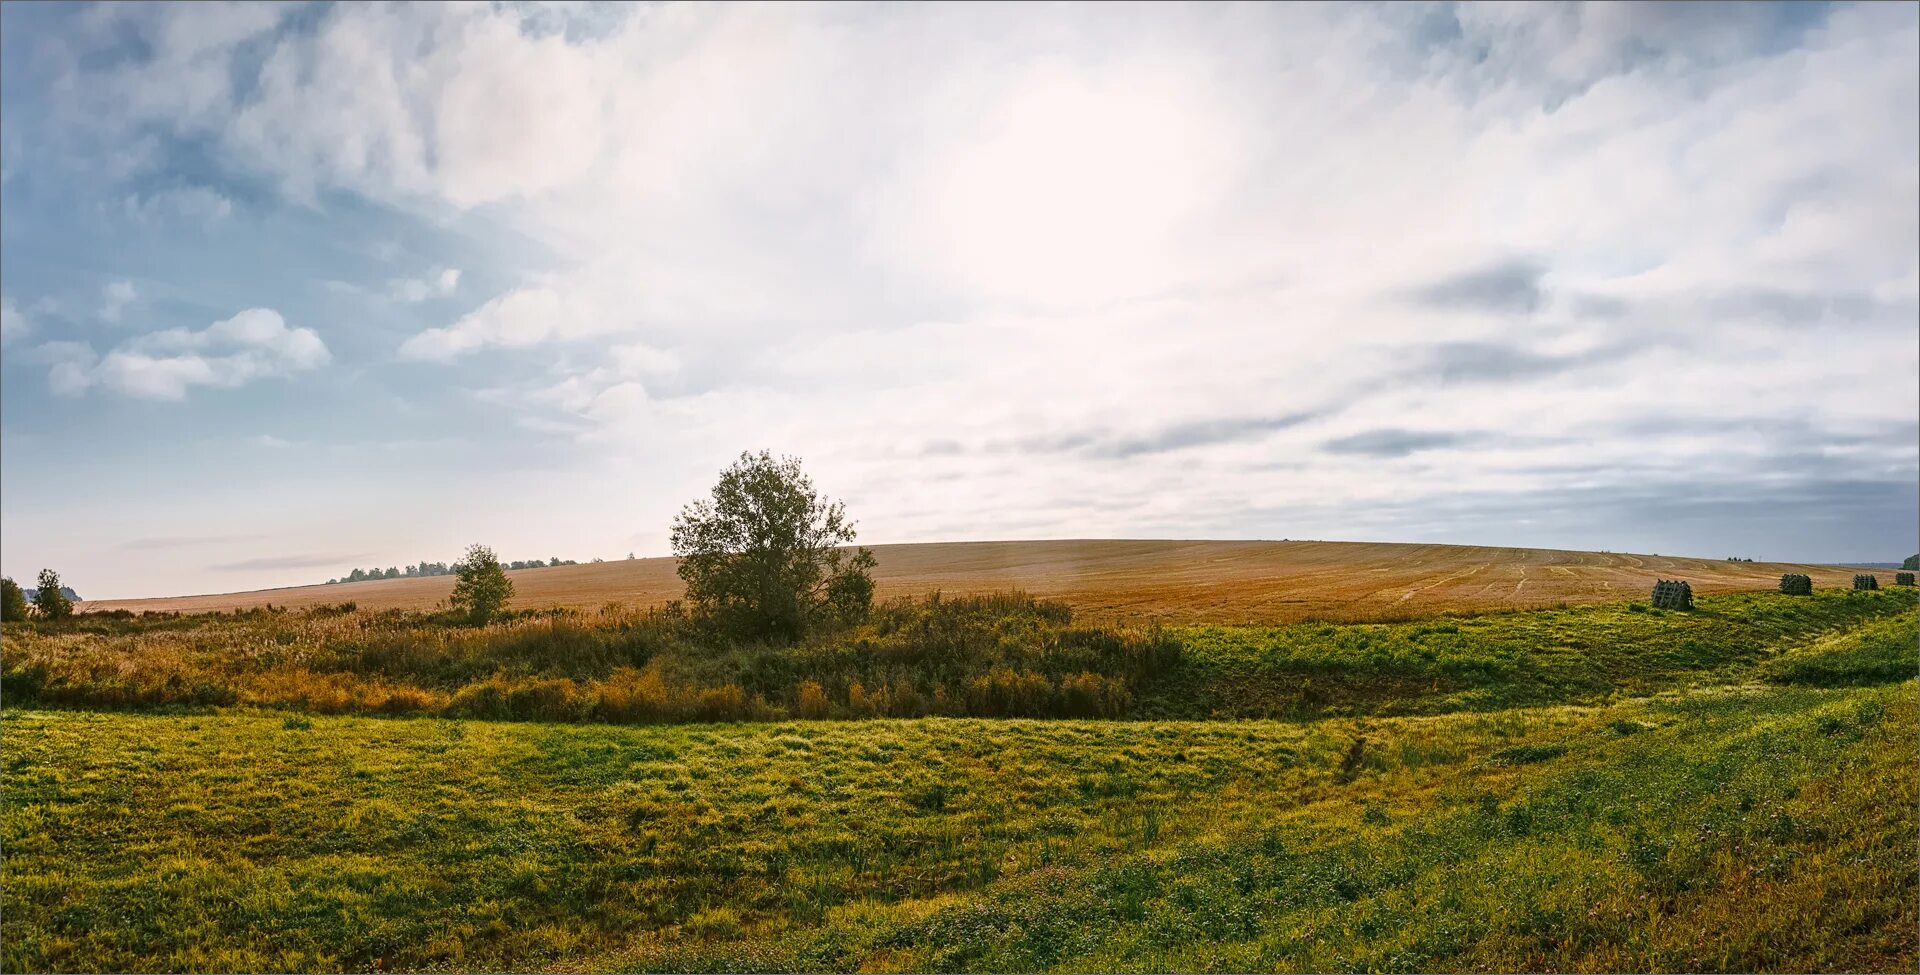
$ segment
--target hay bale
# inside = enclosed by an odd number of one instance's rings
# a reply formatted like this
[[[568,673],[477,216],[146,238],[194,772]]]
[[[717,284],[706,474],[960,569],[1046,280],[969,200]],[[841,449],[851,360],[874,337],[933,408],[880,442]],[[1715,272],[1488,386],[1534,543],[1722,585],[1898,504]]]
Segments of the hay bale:
[[[1690,584],[1684,581],[1658,580],[1653,588],[1652,595],[1652,604],[1655,608],[1689,610],[1694,608]]]
[[[1853,588],[1856,590],[1877,590],[1880,588],[1876,576],[1872,574],[1855,574]]]
[[[1895,584],[1899,586],[1907,586],[1911,587],[1916,585],[1916,573],[1912,572],[1896,572]]]
[[[1779,587],[1781,593],[1793,595],[1810,595],[1812,591],[1812,581],[1810,576],[1802,574],[1783,574],[1780,580]]]

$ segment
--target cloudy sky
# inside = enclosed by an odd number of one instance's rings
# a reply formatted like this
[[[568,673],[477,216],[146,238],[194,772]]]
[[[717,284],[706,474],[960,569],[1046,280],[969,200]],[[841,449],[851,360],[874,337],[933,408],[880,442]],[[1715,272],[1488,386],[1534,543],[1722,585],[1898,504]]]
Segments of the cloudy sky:
[[[1484,543],[1820,561],[1901,559],[1920,543],[1920,6],[1852,6],[578,6],[573,4],[96,7],[8,3],[0,12],[0,494],[4,571],[18,579],[53,565],[86,597],[221,591],[320,581],[354,566],[450,559],[473,540],[513,557],[664,555],[669,518],[743,448],[796,453],[874,542],[1049,537],[1316,538]]]

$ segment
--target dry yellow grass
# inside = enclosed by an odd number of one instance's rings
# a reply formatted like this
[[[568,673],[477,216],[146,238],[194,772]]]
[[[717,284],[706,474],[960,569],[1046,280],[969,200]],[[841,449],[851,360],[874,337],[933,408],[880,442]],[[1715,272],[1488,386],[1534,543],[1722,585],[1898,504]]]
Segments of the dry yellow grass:
[[[1283,622],[1307,618],[1359,620],[1416,616],[1444,610],[1507,608],[1644,598],[1656,578],[1687,579],[1698,593],[1774,588],[1782,572],[1805,572],[1820,586],[1849,586],[1853,570],[1848,568],[1535,549],[1388,543],[1228,541],[1068,540],[1048,541],[938,543],[875,546],[879,596],[922,595],[935,589],[954,594],[1016,589],[1066,601],[1087,618],[1131,620],[1159,618],[1174,622]],[[597,606],[607,603],[658,604],[682,595],[672,558],[652,558],[509,572],[517,591],[514,607]],[[453,578],[433,577],[166,598],[88,601],[79,608],[188,611],[227,610],[265,605],[300,607],[354,600],[361,608],[430,608],[446,600]]]

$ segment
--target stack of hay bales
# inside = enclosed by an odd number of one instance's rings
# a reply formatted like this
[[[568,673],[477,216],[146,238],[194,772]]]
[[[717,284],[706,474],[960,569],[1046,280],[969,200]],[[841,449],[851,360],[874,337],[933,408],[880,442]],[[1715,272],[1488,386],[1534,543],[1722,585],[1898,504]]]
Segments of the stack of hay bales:
[[[1779,584],[1780,592],[1793,595],[1810,595],[1812,591],[1812,583],[1810,576],[1802,574],[1783,574]]]
[[[1853,588],[1856,590],[1879,590],[1879,585],[1876,576],[1871,574],[1856,574],[1854,577],[1854,583]]]
[[[1652,592],[1652,605],[1657,608],[1689,610],[1693,609],[1693,598],[1690,584],[1684,581],[1657,580]]]
[[[1896,577],[1895,584],[1901,586],[1907,586],[1911,587],[1916,585],[1916,574],[1913,572],[1897,572]]]

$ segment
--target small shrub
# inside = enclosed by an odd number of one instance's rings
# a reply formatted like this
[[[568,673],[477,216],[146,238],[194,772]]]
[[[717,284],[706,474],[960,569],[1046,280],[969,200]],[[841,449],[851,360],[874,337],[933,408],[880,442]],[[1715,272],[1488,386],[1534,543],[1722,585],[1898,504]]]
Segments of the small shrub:
[[[798,717],[805,719],[824,719],[830,715],[831,705],[824,690],[819,682],[811,680],[802,683],[798,689],[794,713]]]
[[[1368,743],[1365,735],[1358,735],[1353,741],[1343,757],[1334,777],[1334,781],[1339,784],[1349,784],[1356,779],[1363,767]]]
[[[519,720],[564,722],[580,720],[585,714],[584,702],[574,681],[566,678],[552,678],[530,680],[509,686],[506,692],[505,703],[509,715]]]
[[[698,691],[688,716],[694,720],[712,722],[744,720],[750,716],[748,701],[742,689],[736,685],[730,684]]]
[[[448,716],[500,720],[510,716],[507,704],[507,689],[504,682],[497,678],[465,685],[454,694],[446,709]]]
[[[440,702],[436,695],[421,689],[406,687],[392,689],[376,708],[379,713],[390,715],[401,715],[423,713],[436,710]]]

